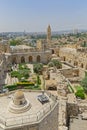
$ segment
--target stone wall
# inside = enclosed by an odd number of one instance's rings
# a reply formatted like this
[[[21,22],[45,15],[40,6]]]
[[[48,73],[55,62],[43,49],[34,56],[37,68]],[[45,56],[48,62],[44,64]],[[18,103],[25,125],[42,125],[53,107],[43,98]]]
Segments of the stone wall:
[[[10,51],[10,47],[9,42],[8,44],[6,40],[6,43],[0,43],[0,51],[2,52],[9,53]]]
[[[43,120],[39,121],[40,122],[35,124],[23,126],[19,126],[19,128],[12,128],[8,130],[58,130],[58,104],[57,104],[54,109],[53,108],[51,112],[48,113],[50,114],[47,114]]]
[[[85,74],[85,70],[87,70],[87,53],[85,52],[79,52],[75,49],[67,48],[61,48],[59,51],[59,55],[62,60],[65,61],[66,61],[72,65],[74,65],[74,66],[79,68],[79,74],[81,78],[83,78]]]
[[[70,93],[72,94],[68,94],[67,97],[68,98],[67,103],[67,112],[68,116],[77,116],[79,112],[79,108],[77,100],[74,94],[75,93]]]
[[[6,77],[5,73],[6,69],[6,64],[5,55],[4,54],[0,54],[0,90],[2,90],[2,87],[5,83],[5,75]]]
[[[43,119],[42,121],[39,125],[39,130],[58,130],[58,104],[51,113],[46,117],[45,117],[44,121]]]
[[[85,52],[79,52],[75,49],[67,48],[61,48],[59,52],[59,57],[60,55],[61,59],[70,63],[75,66],[85,69],[87,69],[87,53]]]
[[[39,62],[44,63],[48,63],[48,62],[50,59],[51,51],[44,51],[46,52],[42,51],[43,52],[37,51],[39,52],[35,52],[23,53],[15,53],[11,55],[11,62],[14,63],[24,63],[22,62],[29,63],[34,63]],[[22,61],[22,59],[23,59],[23,60]]]
[[[79,69],[77,68],[70,68],[66,69],[61,69],[60,72],[67,78],[75,77],[79,76]]]

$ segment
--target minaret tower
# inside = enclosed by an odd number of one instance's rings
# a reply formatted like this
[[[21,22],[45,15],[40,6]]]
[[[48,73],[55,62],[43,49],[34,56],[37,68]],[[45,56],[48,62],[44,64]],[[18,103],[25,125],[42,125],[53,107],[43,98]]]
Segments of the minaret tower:
[[[47,43],[50,44],[51,40],[51,29],[50,25],[48,25],[47,32]]]

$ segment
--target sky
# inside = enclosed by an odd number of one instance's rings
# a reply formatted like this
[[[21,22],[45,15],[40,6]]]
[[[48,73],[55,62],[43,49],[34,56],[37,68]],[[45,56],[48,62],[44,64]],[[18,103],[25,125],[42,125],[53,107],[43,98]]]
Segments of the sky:
[[[45,32],[48,25],[50,24],[52,31],[70,30],[73,29],[87,29],[87,0],[0,0],[0,32],[23,32],[24,30],[27,32]]]

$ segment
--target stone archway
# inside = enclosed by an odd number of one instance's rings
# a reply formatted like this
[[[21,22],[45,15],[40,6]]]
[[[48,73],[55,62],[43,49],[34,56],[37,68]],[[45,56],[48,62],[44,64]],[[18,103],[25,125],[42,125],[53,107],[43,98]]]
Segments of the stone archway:
[[[16,64],[17,62],[17,61],[16,57],[13,57],[12,62],[12,64]]]
[[[37,57],[37,62],[40,62],[41,60],[41,58],[39,54]]]
[[[33,57],[31,56],[29,56],[29,62],[33,62]]]
[[[25,63],[25,59],[22,55],[21,59],[21,63]]]

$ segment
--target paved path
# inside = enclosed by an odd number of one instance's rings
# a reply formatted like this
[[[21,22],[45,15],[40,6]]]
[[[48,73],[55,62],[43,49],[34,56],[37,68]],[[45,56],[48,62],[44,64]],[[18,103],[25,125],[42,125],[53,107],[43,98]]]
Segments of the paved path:
[[[87,120],[83,120],[80,118],[78,119],[73,119],[71,123],[70,121],[70,126],[69,130],[87,130]]]
[[[33,72],[34,74],[33,68],[33,64],[27,64],[28,68],[30,68],[32,74]]]

